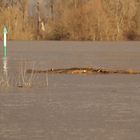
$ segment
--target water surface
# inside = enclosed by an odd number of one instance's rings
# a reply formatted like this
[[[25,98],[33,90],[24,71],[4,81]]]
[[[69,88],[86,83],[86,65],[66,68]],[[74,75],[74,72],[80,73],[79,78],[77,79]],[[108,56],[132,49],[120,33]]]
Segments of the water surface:
[[[0,140],[80,140],[139,140],[140,134],[140,83],[140,76],[138,75],[91,75],[65,75],[53,74],[48,76],[48,86],[34,84],[32,88],[19,88],[15,86],[4,88],[0,87]],[[115,43],[103,42],[104,43],[81,42],[9,42],[7,67],[8,65],[8,73],[15,74],[18,72],[21,62],[27,62],[27,67],[32,67],[32,63],[36,63],[36,67],[42,69],[76,67],[102,67],[114,69],[131,69],[140,70],[139,61],[140,63],[140,42],[119,42]],[[0,48],[0,56],[2,57],[2,45]],[[3,65],[2,59],[1,60],[1,68]]]

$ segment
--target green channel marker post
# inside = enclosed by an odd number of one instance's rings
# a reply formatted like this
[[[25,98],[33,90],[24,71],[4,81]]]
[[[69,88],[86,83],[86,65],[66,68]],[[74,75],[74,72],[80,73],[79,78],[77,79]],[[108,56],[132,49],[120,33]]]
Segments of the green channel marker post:
[[[4,26],[3,31],[4,38],[3,41],[3,49],[4,53],[3,51],[4,55],[3,53],[5,59],[7,55],[7,34],[8,32],[6,26]]]

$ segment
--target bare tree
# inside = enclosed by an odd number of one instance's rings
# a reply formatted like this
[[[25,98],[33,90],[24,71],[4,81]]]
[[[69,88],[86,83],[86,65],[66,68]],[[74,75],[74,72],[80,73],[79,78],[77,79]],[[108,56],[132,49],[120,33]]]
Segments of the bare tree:
[[[28,10],[29,0],[18,0],[17,3],[17,5],[22,12],[23,25],[22,28],[23,32],[25,29],[25,23],[28,18],[28,13],[29,11]]]
[[[137,30],[136,32],[140,37],[140,1],[138,1],[137,6],[137,12],[135,17]]]

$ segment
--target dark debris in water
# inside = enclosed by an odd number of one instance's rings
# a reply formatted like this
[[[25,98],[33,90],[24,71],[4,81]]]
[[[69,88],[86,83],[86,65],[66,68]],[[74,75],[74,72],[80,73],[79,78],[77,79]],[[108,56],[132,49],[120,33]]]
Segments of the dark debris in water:
[[[113,70],[98,68],[67,68],[65,69],[55,69],[43,70],[39,70],[29,69],[25,72],[28,73],[36,73],[40,74],[44,73],[55,74],[83,74],[87,75],[92,74],[140,74],[140,71],[128,70]]]

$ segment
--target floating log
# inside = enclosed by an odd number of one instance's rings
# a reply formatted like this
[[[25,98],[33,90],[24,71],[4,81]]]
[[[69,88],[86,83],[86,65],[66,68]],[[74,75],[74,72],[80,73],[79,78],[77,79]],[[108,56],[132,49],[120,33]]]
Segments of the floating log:
[[[28,73],[30,73],[28,74],[33,73],[42,74],[42,73],[57,74],[86,74],[84,75],[93,74],[140,74],[140,71],[128,70],[112,70],[108,69],[96,68],[68,68],[64,69],[55,69],[43,70],[39,70],[29,69],[25,72]]]

